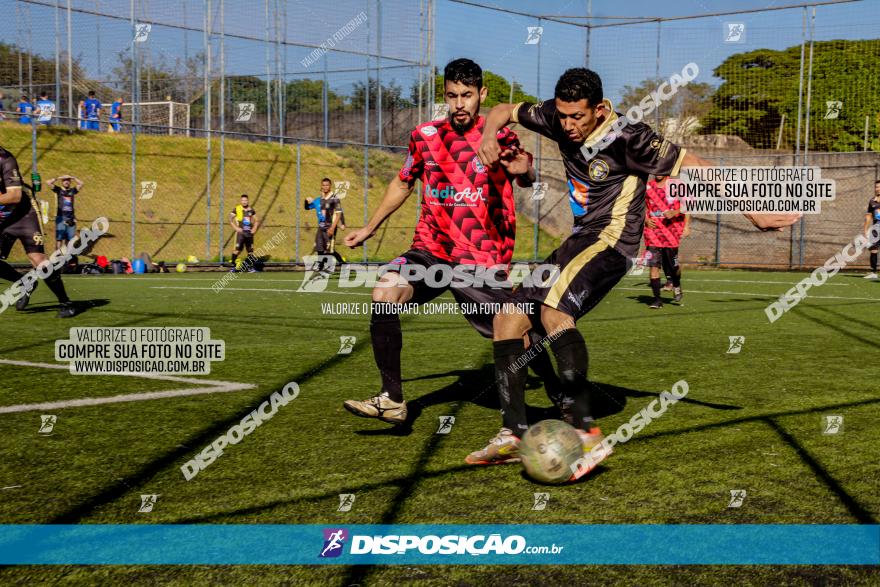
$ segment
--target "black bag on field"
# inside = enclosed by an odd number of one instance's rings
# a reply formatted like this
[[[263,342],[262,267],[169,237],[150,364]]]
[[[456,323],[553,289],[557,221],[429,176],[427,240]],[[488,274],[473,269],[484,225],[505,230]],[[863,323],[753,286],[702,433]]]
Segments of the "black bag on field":
[[[124,274],[125,272],[124,264],[119,260],[114,260],[111,262],[112,270],[112,274]]]
[[[103,273],[102,269],[98,265],[94,263],[88,263],[82,265],[80,270],[81,274],[88,275],[99,275]]]

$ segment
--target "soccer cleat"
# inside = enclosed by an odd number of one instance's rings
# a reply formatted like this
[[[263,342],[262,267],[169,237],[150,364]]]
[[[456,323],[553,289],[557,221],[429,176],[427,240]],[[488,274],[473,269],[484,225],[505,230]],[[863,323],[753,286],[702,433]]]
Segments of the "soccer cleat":
[[[683,293],[681,287],[677,287],[675,288],[674,289],[674,293],[673,302],[677,303],[681,303],[683,297]]]
[[[662,308],[663,304],[661,300],[659,298],[655,298],[653,302],[649,305],[649,308],[653,309],[657,309]]]
[[[370,418],[377,418],[382,421],[393,424],[399,424],[405,422],[407,415],[406,401],[396,402],[390,399],[387,392],[383,392],[378,395],[363,401],[353,400],[346,400],[343,405],[350,412],[358,416]]]
[[[662,289],[665,291],[672,291],[673,289],[673,287],[672,282],[667,280]]]
[[[864,279],[869,279],[874,280],[878,279],[878,276],[876,272],[870,272],[864,276]]]
[[[602,444],[605,438],[598,427],[593,427],[588,432],[578,429],[576,430],[581,437],[585,457],[582,465],[578,466],[577,472],[573,473],[569,480],[570,482],[578,480],[593,470],[609,456],[613,453],[613,449]],[[595,451],[593,449],[597,447]]]
[[[36,289],[40,282],[35,281],[31,289],[23,294],[16,302],[15,306],[17,311],[21,311],[25,310],[28,305],[31,296]]]
[[[66,302],[62,303],[58,315],[59,318],[70,318],[75,316],[76,312],[74,306],[72,302]]]
[[[482,465],[512,463],[520,463],[519,450],[520,439],[514,435],[510,429],[502,427],[498,434],[493,437],[485,448],[471,453],[465,459],[465,463],[475,465]]]

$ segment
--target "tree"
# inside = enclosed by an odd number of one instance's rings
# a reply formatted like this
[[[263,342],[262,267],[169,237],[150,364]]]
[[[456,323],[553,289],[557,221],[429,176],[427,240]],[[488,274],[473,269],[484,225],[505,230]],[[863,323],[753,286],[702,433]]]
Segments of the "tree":
[[[710,84],[691,82],[684,86],[680,86],[670,98],[662,102],[659,108],[659,116],[661,120],[660,131],[673,141],[678,141],[698,128],[700,119],[708,113],[712,105],[711,98],[713,90]],[[643,98],[657,91],[660,86],[665,80],[661,78],[651,78],[643,81],[637,86],[625,85],[620,103],[615,105],[617,110],[624,113],[632,107],[639,105]],[[646,121],[650,124],[655,120],[656,110],[648,116]],[[668,89],[663,92],[668,94]]]
[[[795,46],[779,51],[764,49],[733,55],[714,70],[714,75],[724,80],[713,97],[711,111],[704,117],[702,132],[737,135],[756,148],[775,148],[782,115],[786,117],[782,142],[794,145],[798,110],[801,47]],[[880,109],[880,40],[834,41],[814,42],[810,118],[810,149],[814,151],[852,151],[861,149],[866,115],[874,119]],[[837,118],[826,118],[827,102],[842,102],[843,106]],[[806,102],[806,80],[804,90],[804,106]]]
[[[402,96],[402,89],[393,79],[388,83],[383,82],[382,87],[382,106],[383,110],[393,110],[405,108],[410,108],[415,106],[415,101],[410,101]],[[355,82],[354,88],[350,102],[350,106],[355,109],[363,109],[365,104],[365,82]],[[377,80],[369,78],[369,100],[371,109],[375,109],[378,101]]]

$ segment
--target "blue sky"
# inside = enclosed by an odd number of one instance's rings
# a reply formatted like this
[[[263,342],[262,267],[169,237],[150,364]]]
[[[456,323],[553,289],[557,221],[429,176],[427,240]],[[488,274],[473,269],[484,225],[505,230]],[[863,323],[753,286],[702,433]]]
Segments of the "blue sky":
[[[566,68],[585,65],[587,32],[581,27],[542,21],[544,29],[540,44],[526,45],[527,27],[540,24],[536,17],[517,16],[443,0],[437,0],[436,60],[440,67],[453,57],[471,56],[485,68],[522,83],[528,93],[550,96],[556,79]],[[666,22],[660,26],[660,76],[667,77],[693,60],[702,70],[698,80],[717,84],[710,71],[733,53],[761,48],[781,49],[801,43],[803,8],[777,11]],[[625,84],[634,85],[657,72],[657,23],[593,29],[589,65],[603,76],[607,96],[616,99]],[[376,0],[335,0],[331,2],[287,1],[286,39],[320,44],[364,10],[371,25],[377,22]],[[73,53],[80,57],[91,77],[106,76],[118,62],[118,53],[128,51],[130,34],[127,20],[101,19],[75,12],[72,25]],[[646,0],[592,0],[593,16],[668,17],[782,5],[792,1],[668,0],[662,3]],[[0,12],[14,20],[16,26],[4,27],[3,41],[28,44],[28,37],[35,51],[49,57],[55,56],[54,0],[41,0],[46,6],[0,0]],[[880,0],[865,1],[817,8],[816,40],[877,38],[880,27]],[[419,43],[419,0],[382,0],[382,50],[386,55],[417,60]],[[202,34],[156,25],[147,46],[152,58],[171,62],[202,50]],[[204,0],[137,0],[138,14],[171,24],[202,26]],[[265,37],[264,0],[226,0],[225,29],[231,35]],[[231,74],[265,74],[266,44],[227,37],[227,71]],[[587,15],[588,0],[497,0],[481,2],[514,10],[549,15]],[[330,74],[331,86],[343,92],[362,79],[366,57],[330,52],[326,61],[330,70],[343,70]],[[323,60],[305,67],[300,62],[311,52],[311,48],[289,47],[286,53],[289,78],[322,77]],[[352,50],[376,49],[376,26],[361,25],[338,41],[337,48]],[[72,0],[73,7],[114,12],[127,19],[129,3],[121,0]],[[385,70],[383,79],[393,79],[406,88],[417,75],[415,66]],[[724,43],[723,34],[727,22],[745,23],[745,43]],[[62,9],[61,46],[66,47],[66,18]],[[212,20],[215,30],[219,29],[219,11]],[[383,59],[385,67],[402,62]],[[32,25],[28,36],[27,15]],[[593,24],[612,22],[596,19]],[[212,0],[216,10],[220,0]],[[285,34],[281,21],[277,27]]]

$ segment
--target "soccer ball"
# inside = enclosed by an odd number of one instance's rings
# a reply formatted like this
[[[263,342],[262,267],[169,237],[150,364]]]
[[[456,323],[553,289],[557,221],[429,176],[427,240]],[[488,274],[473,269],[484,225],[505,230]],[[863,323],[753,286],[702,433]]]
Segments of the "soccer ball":
[[[183,263],[178,263],[176,266],[176,270],[178,273],[182,273],[186,271],[187,269],[187,265]]]
[[[584,456],[582,441],[580,436],[574,427],[560,420],[543,420],[529,428],[523,436],[519,448],[522,463],[528,476],[538,481],[551,484],[560,484],[569,480],[572,474],[571,466]]]

